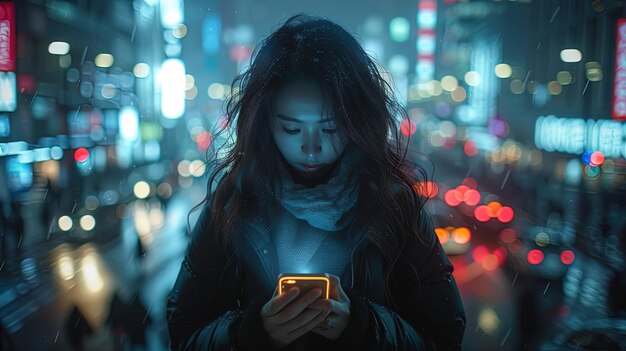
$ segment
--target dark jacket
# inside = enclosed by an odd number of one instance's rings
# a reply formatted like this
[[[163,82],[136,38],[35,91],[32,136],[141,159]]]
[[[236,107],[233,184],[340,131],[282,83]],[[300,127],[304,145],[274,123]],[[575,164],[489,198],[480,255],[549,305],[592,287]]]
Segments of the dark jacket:
[[[343,288],[350,300],[351,317],[348,326],[338,340],[333,341],[310,332],[284,349],[294,349],[295,343],[305,343],[308,349],[321,349],[398,350],[460,349],[465,326],[465,314],[455,281],[451,275],[453,268],[437,239],[429,216],[423,210],[420,225],[426,243],[416,239],[409,241],[393,274],[403,278],[390,286],[396,309],[389,308],[384,295],[384,261],[376,246],[363,238],[367,226],[355,222],[347,235],[361,235],[352,253],[352,259],[340,277]],[[244,219],[240,235],[234,235],[231,254],[225,255],[218,249],[213,235],[207,231],[210,209],[206,204],[192,233],[191,240],[178,276],[167,302],[168,324],[172,350],[257,350],[270,349],[271,341],[261,324],[260,309],[271,297],[276,287],[278,272],[274,247],[271,241],[269,220],[266,212],[261,211]],[[412,266],[418,273],[417,277],[413,272]]]

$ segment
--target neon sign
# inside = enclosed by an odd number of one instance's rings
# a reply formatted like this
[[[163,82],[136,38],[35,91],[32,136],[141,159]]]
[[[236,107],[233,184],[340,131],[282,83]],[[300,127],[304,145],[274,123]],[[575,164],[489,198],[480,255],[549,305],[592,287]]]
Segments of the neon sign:
[[[15,15],[13,3],[7,2],[0,2],[0,71],[8,72],[9,71],[15,71],[16,67],[15,38]]]
[[[418,0],[418,12],[416,17],[418,34],[416,42],[417,55],[417,59],[415,67],[415,72],[419,83],[424,83],[434,79],[435,67],[435,61],[434,56],[436,48],[436,34],[435,32],[437,20],[437,4],[435,0]]]
[[[540,149],[551,152],[560,152],[574,154],[582,154],[587,150],[600,151],[606,158],[626,158],[626,123],[618,121],[605,119],[601,120],[587,120],[580,118],[558,118],[552,115],[540,116],[537,120],[535,126],[535,146]]]
[[[612,118],[618,120],[626,120],[626,19],[619,19],[617,27],[615,73],[613,99],[612,114]]]

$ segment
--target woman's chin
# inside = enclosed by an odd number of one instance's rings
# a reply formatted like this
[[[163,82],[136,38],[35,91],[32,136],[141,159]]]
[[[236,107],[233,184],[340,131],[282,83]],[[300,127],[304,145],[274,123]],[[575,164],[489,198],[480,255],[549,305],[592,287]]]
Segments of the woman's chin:
[[[298,183],[308,186],[313,186],[319,184],[326,183],[330,178],[334,165],[327,165],[314,170],[303,168],[298,168],[290,166],[293,176],[295,172],[296,176],[294,180]]]

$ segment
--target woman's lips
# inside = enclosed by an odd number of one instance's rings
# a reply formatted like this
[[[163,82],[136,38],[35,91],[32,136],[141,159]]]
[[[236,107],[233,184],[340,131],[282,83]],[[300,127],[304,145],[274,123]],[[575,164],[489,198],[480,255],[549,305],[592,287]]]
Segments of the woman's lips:
[[[320,164],[316,165],[303,165],[303,168],[307,171],[312,172],[320,169],[323,166]]]

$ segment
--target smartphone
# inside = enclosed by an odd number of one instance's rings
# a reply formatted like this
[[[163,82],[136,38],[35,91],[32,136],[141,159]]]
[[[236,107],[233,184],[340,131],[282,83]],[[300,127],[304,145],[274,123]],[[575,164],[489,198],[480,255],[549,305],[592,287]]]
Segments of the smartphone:
[[[325,299],[329,299],[330,285],[329,275],[325,273],[311,273],[307,274],[303,273],[281,273],[278,279],[278,290],[279,296],[290,289],[297,286],[300,290],[300,296],[315,288],[320,288]]]

